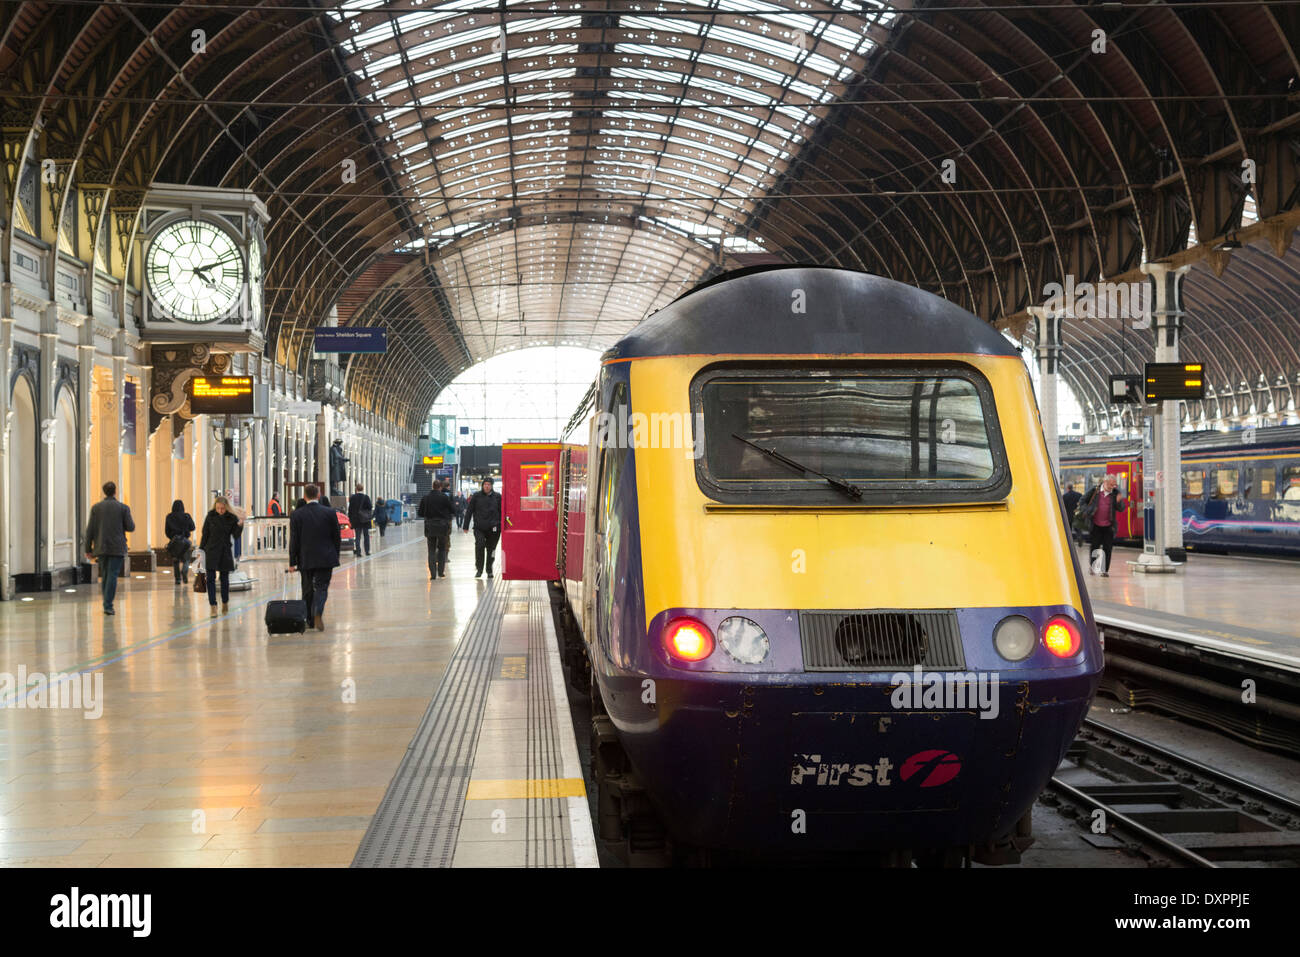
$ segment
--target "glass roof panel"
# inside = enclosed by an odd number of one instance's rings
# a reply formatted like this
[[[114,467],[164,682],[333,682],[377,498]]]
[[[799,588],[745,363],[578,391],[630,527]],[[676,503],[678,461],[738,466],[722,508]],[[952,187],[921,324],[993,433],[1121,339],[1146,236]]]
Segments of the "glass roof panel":
[[[567,0],[562,4],[483,0],[345,0],[322,10],[364,105],[373,108],[375,134],[422,236],[398,240],[403,249],[425,248],[471,355],[478,358],[537,339],[603,347],[732,253],[763,252],[766,242],[748,228],[759,203],[785,173],[831,103],[864,64],[879,35],[871,27],[890,27],[896,16],[890,5],[870,0],[796,0],[799,10],[773,0],[682,0],[661,4],[633,0],[622,13],[600,0]]]

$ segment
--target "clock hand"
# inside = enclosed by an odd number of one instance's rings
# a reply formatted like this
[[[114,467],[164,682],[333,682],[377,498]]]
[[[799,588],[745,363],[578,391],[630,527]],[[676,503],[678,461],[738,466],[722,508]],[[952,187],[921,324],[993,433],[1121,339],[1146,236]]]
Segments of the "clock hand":
[[[203,266],[195,267],[193,271],[197,273],[203,271],[205,271],[214,267],[228,262],[237,261],[239,257],[237,255],[232,257],[228,257]]]

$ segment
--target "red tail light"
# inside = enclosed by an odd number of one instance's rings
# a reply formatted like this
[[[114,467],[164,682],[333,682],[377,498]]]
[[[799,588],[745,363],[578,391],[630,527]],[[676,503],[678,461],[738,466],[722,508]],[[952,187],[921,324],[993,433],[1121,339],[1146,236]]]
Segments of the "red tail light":
[[[1074,622],[1067,618],[1057,617],[1050,620],[1044,628],[1043,637],[1044,644],[1051,653],[1060,658],[1068,658],[1077,654],[1081,646],[1081,637],[1079,629]]]
[[[682,661],[692,662],[704,660],[710,656],[714,649],[714,637],[704,623],[692,618],[678,618],[671,621],[665,629],[663,636],[664,646],[670,657]]]

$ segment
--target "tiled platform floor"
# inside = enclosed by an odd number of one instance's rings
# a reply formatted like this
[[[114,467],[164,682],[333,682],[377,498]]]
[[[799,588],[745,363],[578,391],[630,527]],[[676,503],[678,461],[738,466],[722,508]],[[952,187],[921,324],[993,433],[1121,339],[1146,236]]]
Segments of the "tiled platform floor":
[[[510,599],[503,617],[498,649],[501,666],[490,685],[458,837],[453,867],[516,866],[597,867],[595,844],[584,785],[545,584],[538,582],[503,582],[498,587],[510,585]]]
[[[410,524],[393,529],[370,559],[345,558],[332,584],[326,632],[269,638],[261,621],[265,600],[298,593],[280,561],[246,562],[260,581],[253,591],[233,594],[230,614],[211,620],[205,596],[172,585],[170,570],[122,581],[114,618],[101,615],[96,584],[0,605],[0,674],[88,671],[102,679],[102,716],[88,720],[79,709],[13,707],[0,707],[0,866],[348,866],[486,584],[473,578],[471,538],[455,535],[448,579],[429,583],[420,528]],[[1300,565],[1199,555],[1173,576],[1137,576],[1128,563],[1137,553],[1119,549],[1109,578],[1085,577],[1097,604],[1140,607],[1194,619],[1210,630],[1254,629],[1288,653],[1300,651],[1300,617],[1295,614]],[[524,797],[494,792],[487,801],[468,795],[456,864],[515,863],[521,848],[504,844],[478,820]],[[514,767],[521,755],[491,733],[475,769],[476,783],[518,782],[537,773]],[[485,714],[484,731],[507,733],[519,720],[525,682],[512,682],[503,669]],[[572,840],[561,805],[553,808],[558,838]],[[546,774],[561,782],[575,774],[568,766]],[[506,639],[500,653],[524,651]]]
[[[270,638],[263,627],[263,607],[292,578],[287,597],[297,597],[297,583],[278,560],[244,563],[260,581],[252,591],[232,594],[230,614],[211,620],[205,596],[173,586],[170,569],[120,583],[114,618],[100,613],[96,584],[0,605],[0,673],[94,670],[103,676],[102,717],[88,721],[81,710],[0,708],[0,866],[217,866],[348,865],[446,666],[464,621],[474,609],[484,582],[473,579],[473,539],[455,535],[448,579],[429,582],[419,525],[390,529],[383,548],[367,559],[345,558],[331,585],[326,631]]]
[[[1258,559],[1244,556],[1190,555],[1187,563],[1173,574],[1144,574],[1133,571],[1139,552],[1135,549],[1115,548],[1109,578],[1088,575],[1086,549],[1080,549],[1079,554],[1090,596],[1097,604],[1098,614],[1104,614],[1108,605],[1145,609],[1190,620],[1198,632],[1227,641],[1237,640],[1255,648],[1300,658],[1300,561]]]

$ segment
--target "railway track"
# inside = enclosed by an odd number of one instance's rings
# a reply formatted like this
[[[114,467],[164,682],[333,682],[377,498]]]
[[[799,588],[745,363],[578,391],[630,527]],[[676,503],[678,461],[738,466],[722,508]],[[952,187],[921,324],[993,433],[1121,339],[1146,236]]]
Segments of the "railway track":
[[[1300,802],[1089,718],[1039,801],[1065,815],[1074,818],[1086,829],[1085,839],[1098,848],[1117,848],[1146,857],[1150,865],[1214,868],[1226,863],[1249,866],[1300,866]]]
[[[1289,661],[1251,653],[1242,648],[1215,648],[1179,632],[1147,623],[1116,621],[1107,612],[1097,615],[1105,638],[1106,665],[1098,692],[1114,698],[1132,708],[1154,710],[1205,726],[1253,745],[1288,754],[1300,755],[1300,676]],[[1249,704],[1243,699],[1243,689],[1248,679],[1254,692]]]

